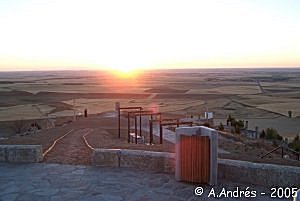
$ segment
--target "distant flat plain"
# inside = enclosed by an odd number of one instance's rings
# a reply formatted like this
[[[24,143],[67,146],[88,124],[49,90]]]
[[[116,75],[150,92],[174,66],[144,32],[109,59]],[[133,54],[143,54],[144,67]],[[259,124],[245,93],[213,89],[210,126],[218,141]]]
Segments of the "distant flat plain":
[[[6,136],[8,131],[4,122],[26,119],[44,119],[65,116],[71,116],[75,113],[83,113],[84,109],[93,114],[114,110],[114,102],[120,102],[122,106],[142,106],[149,109],[184,117],[188,115],[201,116],[206,110],[214,112],[216,123],[223,122],[229,114],[238,119],[249,121],[249,125],[252,130],[257,126],[261,129],[269,127],[276,128],[281,135],[291,138],[300,132],[300,69],[194,69],[184,70],[164,70],[148,71],[138,74],[134,77],[124,77],[101,71],[73,71],[39,72],[0,72],[0,136]],[[288,110],[292,110],[292,118],[288,117]]]

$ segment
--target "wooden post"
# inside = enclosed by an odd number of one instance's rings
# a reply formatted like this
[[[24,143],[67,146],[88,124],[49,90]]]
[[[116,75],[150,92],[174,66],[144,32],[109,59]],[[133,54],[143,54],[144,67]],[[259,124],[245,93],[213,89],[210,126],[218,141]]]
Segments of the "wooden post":
[[[130,143],[130,114],[128,111],[128,143]]]
[[[139,119],[139,126],[140,132],[140,136],[142,136],[142,116],[140,112]]]
[[[119,139],[121,135],[120,132],[121,132],[120,129],[121,131],[120,126],[120,110],[118,107],[118,137]]]
[[[163,142],[163,131],[161,123],[160,125],[160,144],[164,143]]]
[[[282,145],[281,150],[281,155],[283,159],[284,156],[284,149]]]
[[[148,121],[150,122],[150,144],[153,144],[153,124],[152,120]]]
[[[138,135],[137,130],[137,117],[135,114],[134,116],[135,120],[134,118],[135,122],[135,142],[137,145],[137,133]]]

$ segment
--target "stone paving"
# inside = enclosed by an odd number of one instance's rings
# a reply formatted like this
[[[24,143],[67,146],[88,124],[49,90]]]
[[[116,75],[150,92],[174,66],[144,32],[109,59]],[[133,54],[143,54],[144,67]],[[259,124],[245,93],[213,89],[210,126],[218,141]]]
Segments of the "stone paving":
[[[151,172],[138,171],[131,169],[84,166],[78,166],[55,164],[35,163],[37,164],[16,164],[0,163],[0,201],[77,201],[75,200],[84,201],[178,201],[217,200],[213,198],[206,198],[212,187],[202,185],[205,193],[201,196],[194,195],[195,185],[180,182],[176,182],[173,175]],[[258,195],[261,192],[270,192],[262,187],[255,187],[243,184],[237,184],[219,181],[219,185],[215,187],[216,192],[220,192],[224,186],[229,190],[235,190],[238,185],[242,190],[249,186],[251,190],[256,190]],[[219,198],[218,200],[261,200],[265,201],[270,200],[283,200],[281,199],[272,199],[268,196],[258,197],[254,198]]]

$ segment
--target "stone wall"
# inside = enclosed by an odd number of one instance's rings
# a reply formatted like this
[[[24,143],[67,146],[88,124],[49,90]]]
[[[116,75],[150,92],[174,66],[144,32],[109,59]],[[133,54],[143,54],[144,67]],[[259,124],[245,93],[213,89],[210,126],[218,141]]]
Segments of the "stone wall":
[[[121,167],[133,168],[143,170],[155,171],[168,173],[175,172],[175,154],[173,153],[162,152],[144,151],[140,150],[112,149],[94,149],[92,156],[92,165],[102,166]]]
[[[92,163],[92,165],[101,166],[115,167],[119,167],[119,161],[120,149],[93,149],[91,161]]]
[[[247,183],[252,184],[260,185],[269,187],[273,186],[284,187],[299,186],[300,182],[300,167],[284,166],[280,165],[257,163],[253,163],[245,161],[241,161],[225,159],[218,159],[218,178],[230,181]]]
[[[168,173],[171,172],[175,172],[175,153],[159,152],[148,151],[132,150],[121,150],[120,155],[120,167],[130,167],[142,170],[146,170],[162,172]]]
[[[225,159],[218,159],[218,179],[241,183],[246,183],[270,187],[271,186],[288,187],[300,185],[300,167],[283,166],[279,165],[253,163],[245,161],[241,161]],[[121,167],[133,168],[137,169],[168,173],[171,174],[175,174],[175,153],[158,152],[135,150],[107,149],[95,149],[92,155],[92,164],[98,166]]]
[[[0,145],[0,162],[4,162],[21,163],[25,163],[38,162],[42,161],[43,158],[42,147],[41,145]]]

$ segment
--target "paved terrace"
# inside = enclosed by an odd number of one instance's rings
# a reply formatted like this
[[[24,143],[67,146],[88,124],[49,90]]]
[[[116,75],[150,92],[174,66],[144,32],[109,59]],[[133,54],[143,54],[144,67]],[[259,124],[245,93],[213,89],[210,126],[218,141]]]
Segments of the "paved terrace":
[[[216,199],[207,197],[211,187],[204,186],[204,194],[201,196],[194,195],[194,191],[195,185],[175,181],[174,175],[155,173],[118,168],[115,169],[109,168],[86,166],[78,166],[40,163],[32,164],[14,164],[0,163],[0,201],[75,201],[79,200],[90,201],[178,201],[223,200],[282,200],[284,199],[272,199],[267,196],[259,196],[255,198],[245,198],[241,199],[226,198]],[[258,195],[261,192],[271,193],[262,187],[256,187],[244,184],[238,184],[221,181],[214,189],[219,193],[223,186],[230,190],[234,190],[238,185],[242,190],[249,186],[251,190],[256,190]]]

